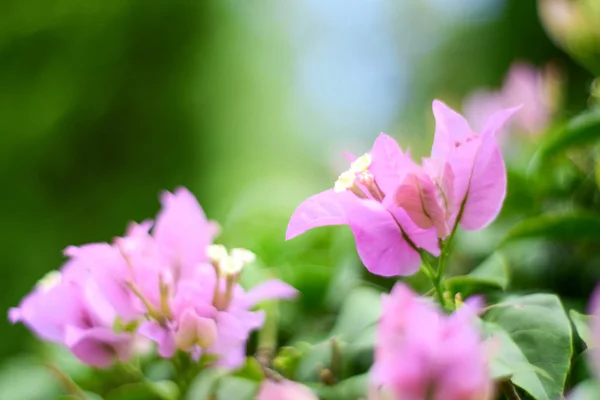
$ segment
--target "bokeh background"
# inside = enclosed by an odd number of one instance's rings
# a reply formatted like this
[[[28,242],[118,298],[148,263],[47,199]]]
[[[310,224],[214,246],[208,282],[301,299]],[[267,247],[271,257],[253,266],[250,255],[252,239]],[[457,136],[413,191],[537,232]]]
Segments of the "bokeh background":
[[[284,235],[290,213],[305,197],[329,187],[347,166],[341,152],[366,152],[379,132],[387,132],[418,156],[427,155],[433,134],[432,100],[437,97],[460,110],[464,97],[478,88],[499,88],[512,62],[523,61],[540,66],[552,61],[562,75],[562,104],[557,120],[577,114],[589,105],[593,74],[551,41],[540,20],[537,2],[518,0],[362,0],[332,1],[310,0],[192,0],[146,1],[137,0],[77,1],[4,0],[0,6],[0,183],[1,275],[0,310],[15,306],[43,274],[62,265],[66,245],[109,240],[123,233],[128,221],[149,219],[157,212],[159,192],[183,185],[194,191],[208,215],[224,227],[220,242],[254,250],[271,272],[295,284],[304,296],[283,315],[282,341],[311,336],[318,328],[330,326],[348,288],[362,278],[387,287],[392,283],[368,277],[360,266],[347,228],[322,228],[286,243]],[[519,220],[548,208],[596,210],[599,206],[593,156],[591,169],[576,170],[568,163],[554,170],[556,179],[536,202],[524,177],[530,151],[516,162],[509,183],[509,198],[500,220],[485,231],[460,237],[454,267],[464,271],[474,266],[497,245],[503,233]],[[581,309],[600,274],[600,261],[593,242],[576,245],[561,242],[535,241],[512,248],[512,289],[554,291]],[[35,340],[23,326],[10,326],[6,318],[0,321],[0,389],[15,385],[15,366],[36,350]],[[519,144],[504,150],[520,155]],[[524,142],[533,149],[536,141]]]

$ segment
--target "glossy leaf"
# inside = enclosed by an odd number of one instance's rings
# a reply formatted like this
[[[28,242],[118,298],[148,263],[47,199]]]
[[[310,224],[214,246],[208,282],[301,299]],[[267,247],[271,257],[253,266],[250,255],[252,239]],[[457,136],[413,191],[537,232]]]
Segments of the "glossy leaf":
[[[573,118],[563,126],[547,137],[540,149],[539,154],[540,158],[546,158],[552,156],[573,146],[584,145],[596,141],[600,139],[600,109],[592,109],[581,114]]]
[[[505,290],[509,282],[509,273],[508,262],[502,253],[496,252],[486,259],[481,264],[468,274],[463,276],[457,276],[449,278],[445,282],[447,289],[454,293],[460,293],[464,296],[468,296],[477,293],[481,293],[490,290],[498,289]]]
[[[254,400],[260,386],[259,382],[238,377],[230,376],[226,376],[220,380],[216,392],[216,400]]]
[[[595,317],[587,315],[582,314],[574,310],[569,310],[569,316],[573,324],[578,335],[585,344],[587,348],[591,347],[592,340],[592,336],[589,325],[590,319]]]
[[[208,399],[216,392],[219,382],[222,377],[226,376],[227,372],[223,369],[215,368],[207,368],[203,370],[195,377],[190,386],[185,397],[186,400],[203,400]]]
[[[505,364],[515,370],[511,379],[515,385],[523,388],[537,400],[553,400],[562,395],[573,352],[571,326],[558,297],[547,294],[535,294],[521,297],[516,296],[511,297],[500,303],[486,314],[485,318],[488,323],[492,323],[498,326],[510,337],[510,341],[501,333],[502,344],[498,350],[499,356],[505,358]],[[534,374],[529,370],[525,372],[521,371],[523,361],[517,353],[518,348],[527,362],[534,367]],[[512,346],[511,341],[516,347]]]
[[[540,238],[570,241],[587,240],[600,241],[600,214],[588,213],[578,212],[580,213],[560,214],[547,214],[525,220],[515,225],[504,238],[503,243],[521,239]]]
[[[515,343],[510,335],[501,327],[493,323],[485,323],[485,330],[488,335],[488,344],[492,350],[493,356],[490,362],[490,373],[495,380],[499,380],[510,379],[516,385],[525,390],[537,399],[547,399],[548,397],[541,379],[551,379],[546,372],[531,364],[519,346]]]

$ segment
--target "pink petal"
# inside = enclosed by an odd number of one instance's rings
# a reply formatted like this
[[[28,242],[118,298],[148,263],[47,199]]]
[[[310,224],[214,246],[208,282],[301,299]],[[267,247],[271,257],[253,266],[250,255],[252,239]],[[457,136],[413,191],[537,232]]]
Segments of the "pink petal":
[[[408,175],[395,193],[395,199],[396,205],[403,208],[418,227],[423,229],[427,229],[435,226],[438,236],[442,238],[446,237],[449,232],[444,211],[438,201],[437,190],[435,184],[428,175],[422,173],[421,175],[413,174]]]
[[[483,130],[481,134],[482,138],[486,138],[488,136],[494,136],[500,131],[506,123],[517,111],[521,109],[521,105],[515,107],[501,110],[493,114],[488,118]]]
[[[356,160],[356,156],[353,154],[348,152],[344,152],[343,154],[346,159],[351,163],[355,161]]]
[[[375,178],[378,185],[385,195],[390,195],[393,193],[405,174],[409,172],[415,165],[410,159],[410,157],[404,154],[394,139],[382,132],[375,141],[370,153],[372,161],[369,169]]]
[[[138,329],[139,334],[157,343],[159,355],[164,358],[168,358],[172,357],[176,350],[173,334],[170,330],[161,326],[156,321],[148,321],[141,324]]]
[[[452,200],[454,191],[454,173],[449,163],[445,160],[429,158],[423,158],[422,161],[423,169],[432,179],[435,185],[437,186],[442,197],[438,198],[438,202],[445,205],[444,207],[449,214],[455,207],[451,200]]]
[[[244,363],[245,357],[246,342],[252,330],[259,328],[264,322],[264,312],[251,312],[243,310],[236,310],[229,312],[219,312],[217,317],[218,337],[216,341],[207,351],[210,354],[218,355],[217,364],[228,368],[238,368]]]
[[[404,239],[398,224],[387,210],[379,203],[369,200],[351,203],[348,208],[349,223],[355,238],[358,253],[365,267],[372,273],[383,276],[411,275],[418,271],[420,266],[420,257],[417,251],[410,246]]]
[[[463,110],[465,115],[473,128],[478,132],[482,132],[489,116],[498,111],[504,108],[502,94],[497,92],[496,92],[482,90],[471,93],[463,103]]]
[[[87,364],[102,368],[108,367],[118,360],[123,361],[127,361],[131,355],[132,349],[132,335],[123,333],[118,334],[107,328],[100,328],[82,329],[67,325],[65,335],[65,344],[80,360]]]
[[[207,220],[203,210],[193,194],[184,188],[177,188],[173,194],[166,192],[161,196],[162,209],[156,219],[153,236],[160,247],[172,262],[180,264],[184,270],[193,269],[195,265],[206,260],[205,250],[208,245],[212,243],[213,235],[215,234],[214,225]]]
[[[37,288],[23,299],[18,308],[11,309],[10,316],[15,322],[22,322],[38,336],[45,340],[60,343],[64,343],[64,336],[65,326],[69,324],[78,325],[82,323],[82,318],[83,312],[78,288],[72,287],[72,285],[62,282],[49,289],[43,289]]]
[[[22,318],[21,312],[19,308],[14,307],[9,309],[9,321],[13,324],[20,322],[21,322]]]
[[[270,279],[263,282],[251,289],[243,295],[243,307],[250,308],[265,300],[276,299],[290,299],[295,298],[299,294],[298,290],[289,285],[288,284],[276,279]]]
[[[203,348],[205,348],[213,344],[217,337],[217,326],[215,322],[212,318],[204,318],[199,316],[191,309],[187,309],[178,319],[178,328],[174,338],[176,344],[179,349],[186,351],[197,345]]]
[[[439,100],[434,100],[432,107],[435,119],[436,125],[434,140],[431,157],[445,159],[455,147],[456,142],[464,142],[468,137],[472,135],[472,130],[466,120],[458,113]]]
[[[454,226],[455,222],[456,214],[465,200],[470,183],[474,164],[482,139],[478,137],[457,147],[450,155],[448,159],[454,178],[453,194],[450,201],[454,204],[453,213],[449,221],[450,226]]]
[[[423,229],[418,227],[411,219],[403,208],[398,207],[393,204],[393,200],[391,196],[384,199],[383,205],[391,213],[402,228],[404,232],[412,241],[417,247],[425,250],[435,256],[439,256],[440,252],[438,237],[436,232],[436,228]]]
[[[475,160],[469,186],[463,213],[460,223],[462,228],[466,230],[477,230],[486,226],[496,218],[500,211],[506,195],[506,170],[500,150],[493,136],[483,139]]]
[[[351,192],[335,193],[332,188],[310,197],[298,206],[292,215],[287,228],[286,237],[287,241],[301,234],[310,229],[317,227],[331,225],[340,225],[347,224],[347,220],[343,204],[354,200],[354,196]]]
[[[83,280],[88,281],[88,274],[95,281],[93,285],[98,287],[93,295],[102,298],[103,310],[102,314],[108,319],[114,318],[104,303],[108,302],[120,317],[125,320],[132,320],[139,316],[139,312],[135,307],[130,291],[125,284],[130,275],[130,270],[118,249],[106,243],[94,243],[77,247],[71,246],[64,252],[72,258],[68,263],[68,268],[76,273],[71,279],[78,284],[84,285]],[[135,229],[129,227],[133,230],[144,229],[139,224]],[[94,304],[95,300],[91,300],[89,304]],[[80,271],[85,273],[81,276]]]

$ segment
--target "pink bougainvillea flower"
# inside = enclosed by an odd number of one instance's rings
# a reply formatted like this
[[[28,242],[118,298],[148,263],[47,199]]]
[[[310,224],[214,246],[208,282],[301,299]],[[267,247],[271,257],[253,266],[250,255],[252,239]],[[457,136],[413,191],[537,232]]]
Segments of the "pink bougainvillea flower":
[[[185,188],[177,188],[174,193],[164,192],[161,197],[162,209],[157,216],[152,236],[156,242],[158,249],[167,259],[169,264],[175,268],[173,272],[175,276],[188,274],[197,264],[208,261],[205,252],[206,247],[212,243],[220,228],[216,222],[207,220],[203,210],[194,195]]]
[[[484,400],[492,398],[492,382],[488,370],[485,347],[473,322],[476,310],[474,305],[465,304],[456,312],[449,316],[444,315],[429,299],[419,297],[404,284],[398,282],[389,295],[384,295],[382,316],[378,327],[374,363],[370,374],[372,399],[406,400]]]
[[[269,280],[248,291],[244,290],[237,282],[243,266],[255,258],[248,250],[234,249],[229,253],[223,246],[211,245],[212,239],[216,232],[216,224],[208,221],[194,196],[188,190],[180,188],[173,193],[163,194],[163,208],[151,233],[145,228],[133,226],[126,237],[118,239],[117,243],[131,273],[126,283],[135,293],[145,313],[151,318],[140,325],[139,333],[157,343],[159,354],[163,357],[171,357],[177,349],[189,352],[197,359],[204,354],[217,355],[217,364],[233,368],[239,367],[244,362],[246,342],[251,331],[259,328],[264,322],[263,312],[251,309],[262,300],[296,297],[298,291],[277,279]]]
[[[558,100],[558,74],[551,65],[542,70],[538,69],[528,63],[518,62],[512,65],[506,77],[502,88],[498,91],[492,91],[480,90],[475,92],[466,99],[463,107],[465,112],[475,129],[483,129],[487,117],[501,110],[517,104],[523,104],[522,110],[510,122],[509,129],[533,135],[543,132],[549,124],[555,111]]]
[[[256,399],[259,400],[318,400],[318,397],[307,387],[299,383],[287,380],[275,381],[267,379],[262,384]]]
[[[169,358],[178,350],[189,352],[196,360],[204,354],[217,355],[217,364],[234,369],[244,363],[246,343],[252,331],[263,325],[264,313],[252,309],[263,300],[295,297],[298,291],[283,282],[271,279],[247,291],[238,284],[238,279],[244,265],[253,261],[254,255],[247,250],[234,249],[230,252],[221,246],[211,244],[217,225],[207,220],[199,204],[188,190],[181,188],[163,195],[163,206],[153,230],[151,221],[131,225],[124,237],[115,239],[114,244],[96,243],[68,248],[65,252],[70,258],[60,272],[52,275],[23,300],[19,307],[9,311],[11,322],[22,322],[43,339],[63,344],[85,363],[104,368],[115,361],[128,359],[139,339],[136,333],[155,342],[160,356]]]
[[[9,311],[9,317],[12,323],[22,322],[42,339],[64,345],[83,362],[96,367],[107,367],[117,361],[127,361],[132,353],[134,343],[132,334],[125,332],[115,332],[113,328],[117,313],[109,303],[98,285],[87,272],[84,266],[88,261],[77,257],[72,257],[61,270],[52,272],[38,284],[34,291],[24,298],[18,308],[14,308]]]
[[[286,239],[291,239],[312,228],[329,225],[349,225],[354,235],[359,256],[368,270],[382,276],[410,275],[416,272],[420,266],[419,247],[436,255],[440,253],[435,228],[423,229],[410,218],[408,212],[394,203],[393,198],[396,189],[408,172],[419,168],[410,158],[408,154],[404,154],[392,138],[381,133],[376,140],[371,151],[353,161],[349,170],[341,174],[333,189],[326,190],[307,199],[296,209],[291,218],[287,230]]]
[[[465,230],[477,230],[486,226],[494,220],[500,211],[506,194],[506,168],[495,136],[506,122],[520,107],[501,110],[490,116],[480,134],[474,132],[462,116],[438,100],[433,102],[433,110],[436,121],[436,128],[431,158],[423,161],[433,183],[428,183],[429,192],[438,192],[435,200],[427,191],[422,203],[424,212],[432,216],[444,215],[449,227],[454,227],[458,222]]]

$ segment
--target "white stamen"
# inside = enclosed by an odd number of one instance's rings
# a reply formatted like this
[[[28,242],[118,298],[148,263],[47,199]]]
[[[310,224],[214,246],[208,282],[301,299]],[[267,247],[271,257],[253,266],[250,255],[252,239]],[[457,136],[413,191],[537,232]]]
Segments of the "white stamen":
[[[367,171],[370,166],[372,161],[371,157],[369,153],[365,153],[365,154],[358,158],[353,162],[351,164],[350,171],[354,172],[355,173],[361,173]]]
[[[227,249],[222,245],[218,244],[215,244],[207,246],[206,251],[206,255],[212,263],[213,262],[220,263],[220,262],[228,257]]]
[[[223,276],[232,276],[240,273],[243,268],[245,264],[240,260],[229,256],[219,261],[219,267],[220,271]]]
[[[340,175],[335,183],[334,188],[334,193],[341,193],[347,190],[353,186],[356,178],[355,172],[349,170],[344,172]]]
[[[254,262],[256,259],[256,255],[252,252],[246,249],[240,248],[235,248],[231,250],[231,258],[238,260],[244,264],[248,264]]]

